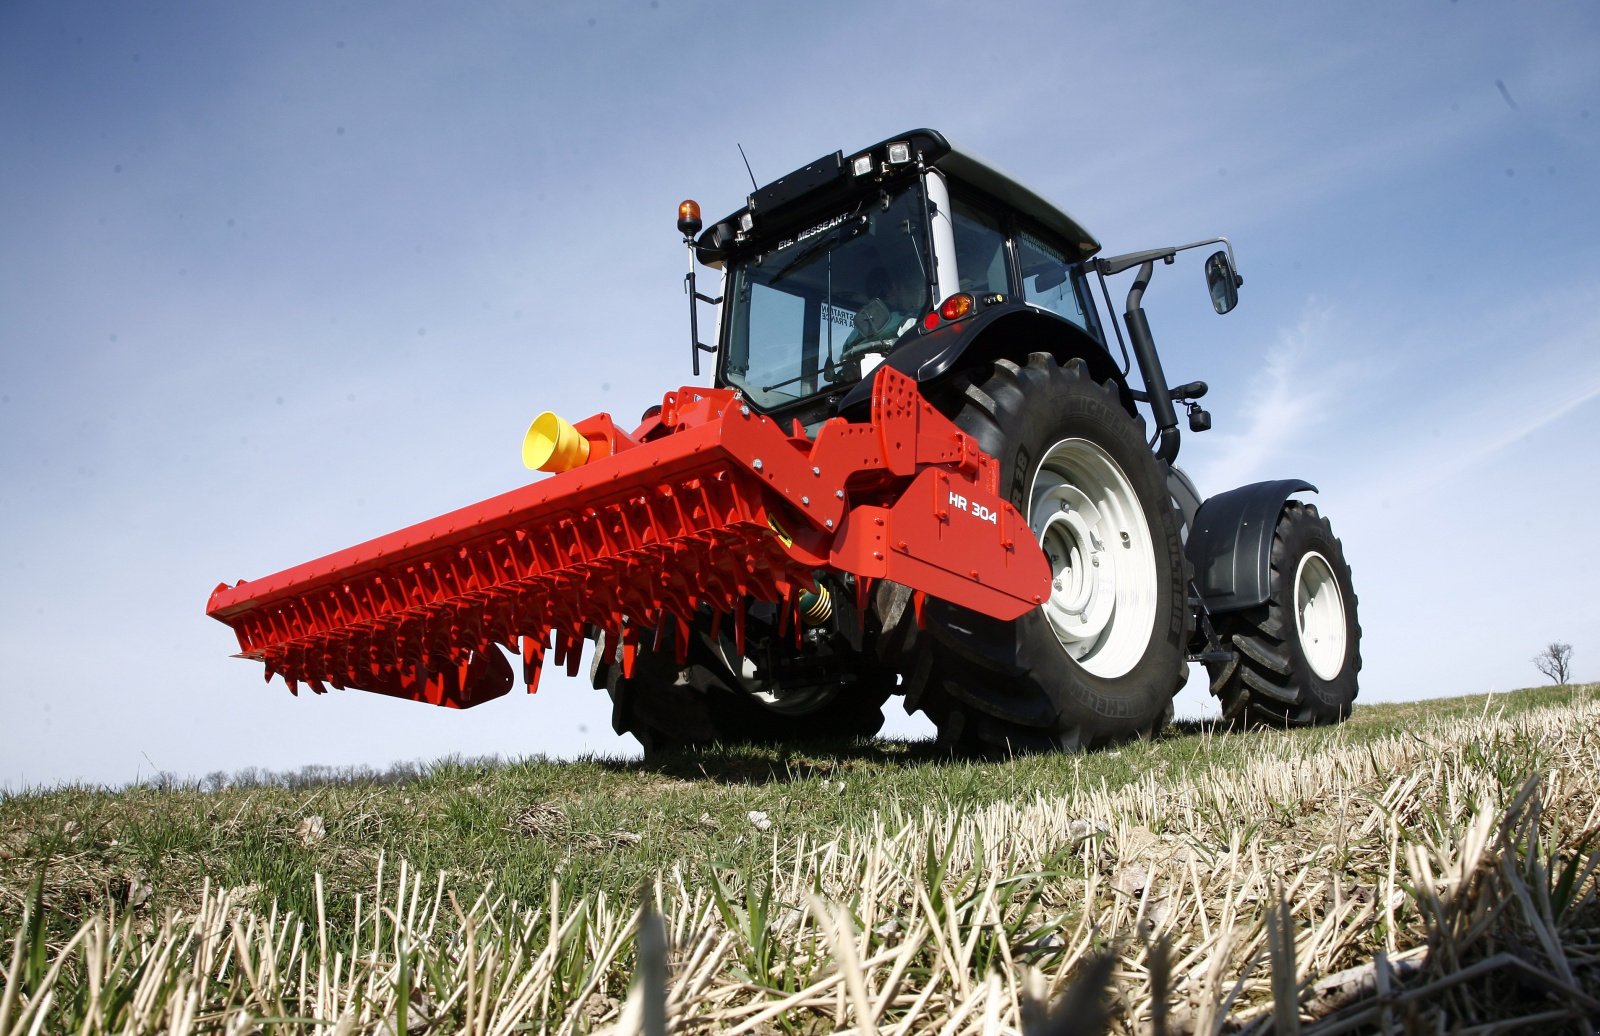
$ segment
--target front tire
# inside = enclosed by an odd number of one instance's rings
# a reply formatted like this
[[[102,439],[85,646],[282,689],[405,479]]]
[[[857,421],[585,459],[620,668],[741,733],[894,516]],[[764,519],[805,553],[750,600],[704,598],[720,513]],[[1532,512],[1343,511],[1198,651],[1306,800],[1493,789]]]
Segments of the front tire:
[[[1050,354],[1034,353],[1025,367],[1001,359],[982,380],[964,384],[954,421],[1001,464],[1001,489],[1030,523],[1052,564],[1052,592],[1046,604],[1009,623],[929,598],[920,629],[908,589],[897,584],[880,584],[875,594],[882,658],[901,669],[907,711],[926,711],[946,745],[962,751],[1004,752],[1087,748],[1161,730],[1172,716],[1172,698],[1187,677],[1188,572],[1175,511],[1166,488],[1166,466],[1147,448],[1141,421],[1124,409],[1114,384],[1096,382],[1081,359],[1059,366]]]
[[[1270,599],[1259,607],[1213,617],[1218,634],[1234,653],[1229,661],[1209,666],[1212,690],[1221,701],[1224,719],[1234,725],[1298,727],[1337,723],[1348,717],[1357,693],[1357,675],[1362,665],[1356,595],[1341,544],[1315,506],[1290,501],[1280,514],[1271,549]]]

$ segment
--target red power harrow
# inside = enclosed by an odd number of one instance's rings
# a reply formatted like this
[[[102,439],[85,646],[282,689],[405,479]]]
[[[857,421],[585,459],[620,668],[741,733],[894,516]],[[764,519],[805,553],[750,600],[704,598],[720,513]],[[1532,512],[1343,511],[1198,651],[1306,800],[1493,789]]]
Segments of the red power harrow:
[[[528,691],[534,691],[547,650],[575,676],[584,637],[602,630],[630,673],[637,650],[669,629],[682,652],[693,616],[708,609],[717,625],[730,615],[741,654],[747,601],[782,602],[790,619],[822,569],[853,573],[860,602],[874,579],[891,579],[918,591],[1006,620],[1035,607],[1049,592],[1049,567],[1024,519],[998,492],[998,463],[923,399],[912,379],[884,365],[875,376],[870,424],[830,419],[809,439],[797,423],[787,433],[728,390],[687,388],[666,395],[660,412],[628,435],[602,413],[575,426],[591,447],[587,464],[262,579],[216,587],[206,612],[235,630],[241,652],[298,689],[356,688],[453,708],[470,707],[508,692],[513,670],[495,644],[521,654]]]

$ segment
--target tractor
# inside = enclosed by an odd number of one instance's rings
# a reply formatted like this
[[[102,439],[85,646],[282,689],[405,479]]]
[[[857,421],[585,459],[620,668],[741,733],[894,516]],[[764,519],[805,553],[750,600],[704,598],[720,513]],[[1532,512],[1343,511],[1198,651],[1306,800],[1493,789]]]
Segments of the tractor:
[[[1227,238],[1111,256],[1070,215],[933,131],[921,128],[854,152],[836,151],[750,193],[740,209],[707,227],[695,201],[680,205],[692,370],[713,357],[712,385],[671,391],[629,431],[603,413],[572,424],[546,411],[523,439],[523,462],[550,475],[501,495],[259,580],[217,586],[207,612],[234,629],[242,653],[298,689],[356,688],[448,707],[470,707],[505,694],[516,680],[509,652],[533,692],[547,655],[576,676],[587,649],[591,682],[611,695],[614,729],[637,737],[648,754],[717,742],[872,736],[892,695],[931,718],[943,746],[966,753],[1085,749],[1160,732],[1194,662],[1203,664],[1229,724],[1289,727],[1340,722],[1352,708],[1360,663],[1357,600],[1341,544],[1297,478],[1262,482],[1204,497],[1178,466],[1180,404],[1194,433],[1210,428],[1202,380],[1169,386],[1142,303],[1157,265],[1214,245],[1202,268],[1215,312],[1231,312],[1243,282]],[[1107,280],[1133,271],[1119,323]],[[700,312],[716,310],[716,343],[701,342]],[[705,269],[720,275],[720,294],[701,290]]]

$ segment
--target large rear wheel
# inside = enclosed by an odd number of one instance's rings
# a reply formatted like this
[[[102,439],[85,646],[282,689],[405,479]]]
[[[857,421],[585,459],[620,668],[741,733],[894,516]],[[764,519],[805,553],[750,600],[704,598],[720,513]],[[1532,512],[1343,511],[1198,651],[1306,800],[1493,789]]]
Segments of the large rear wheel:
[[[1209,666],[1212,690],[1221,700],[1224,718],[1236,725],[1305,726],[1337,723],[1348,716],[1357,693],[1357,675],[1361,667],[1357,600],[1341,544],[1315,506],[1292,501],[1286,504],[1273,531],[1270,599],[1259,607],[1213,617],[1217,631],[1234,656],[1227,661]]]
[[[1034,353],[1025,367],[1001,359],[983,379],[964,384],[955,421],[1001,464],[1001,489],[1028,520],[1053,570],[1050,597],[1040,608],[1007,623],[930,598],[919,629],[908,589],[896,584],[881,584],[875,595],[881,657],[901,669],[908,711],[926,711],[949,746],[963,750],[1014,751],[1086,748],[1159,730],[1171,717],[1171,699],[1187,677],[1188,567],[1182,550],[1178,520],[1166,488],[1166,466],[1148,450],[1140,421],[1123,408],[1115,386],[1096,382],[1081,359],[1059,366],[1050,354]]]

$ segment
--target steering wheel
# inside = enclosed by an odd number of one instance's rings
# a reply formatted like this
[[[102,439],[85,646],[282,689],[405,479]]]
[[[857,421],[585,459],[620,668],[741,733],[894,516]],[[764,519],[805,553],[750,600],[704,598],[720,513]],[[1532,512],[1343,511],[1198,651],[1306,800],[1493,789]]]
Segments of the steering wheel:
[[[879,353],[886,354],[891,351],[895,343],[895,339],[870,339],[857,342],[842,350],[838,358],[838,363],[843,363],[871,353]]]

